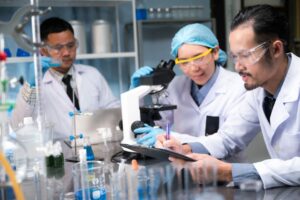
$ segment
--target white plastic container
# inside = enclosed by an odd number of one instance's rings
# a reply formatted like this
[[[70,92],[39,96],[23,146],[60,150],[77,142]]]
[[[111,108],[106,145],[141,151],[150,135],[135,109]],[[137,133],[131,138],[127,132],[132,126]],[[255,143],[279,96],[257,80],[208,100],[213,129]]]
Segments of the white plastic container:
[[[74,30],[74,35],[75,37],[78,41],[79,45],[77,49],[77,54],[83,54],[87,53],[86,38],[85,29],[83,23],[77,20],[72,20],[68,22],[72,25],[72,26]]]
[[[92,45],[93,53],[107,53],[111,52],[112,41],[111,34],[112,36],[110,25],[107,21],[103,20],[95,20],[92,27],[92,41],[93,39]]]
[[[36,125],[33,121],[31,117],[26,117],[28,118],[24,118],[24,125],[16,132],[16,136],[19,141],[24,145],[27,150],[28,155],[27,176],[27,177],[31,178],[30,177],[34,176],[34,172],[37,171],[42,170],[43,166],[43,156],[44,154],[42,150],[43,146],[42,140],[42,136]]]

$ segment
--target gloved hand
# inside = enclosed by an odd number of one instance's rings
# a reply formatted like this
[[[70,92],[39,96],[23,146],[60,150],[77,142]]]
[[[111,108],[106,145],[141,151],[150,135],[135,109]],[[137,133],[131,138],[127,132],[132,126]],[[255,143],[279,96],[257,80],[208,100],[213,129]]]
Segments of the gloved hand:
[[[49,68],[53,67],[57,67],[61,65],[62,64],[57,61],[56,61],[50,57],[48,57],[42,56],[41,59],[42,73],[43,77],[45,73]],[[34,67],[34,63],[31,63],[29,66],[30,76],[28,82],[30,86],[30,87],[34,87],[35,85],[35,80]]]
[[[165,132],[163,129],[157,128],[152,127],[146,124],[145,123],[145,127],[135,129],[134,132],[134,133],[139,134],[145,134],[144,136],[138,139],[137,138],[137,143],[140,144],[148,146],[154,146],[154,145],[156,141],[156,136]]]
[[[139,78],[146,75],[150,74],[153,70],[154,69],[148,66],[145,66],[141,68],[134,72],[132,76],[131,75],[131,80],[130,89],[132,89],[138,86],[139,86]]]

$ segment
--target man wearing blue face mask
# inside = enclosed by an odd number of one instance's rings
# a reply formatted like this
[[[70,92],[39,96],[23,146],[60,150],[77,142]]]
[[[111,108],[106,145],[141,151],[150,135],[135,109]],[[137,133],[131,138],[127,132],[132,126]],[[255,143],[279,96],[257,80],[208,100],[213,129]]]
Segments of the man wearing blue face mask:
[[[167,89],[167,97],[160,96],[159,102],[162,103],[177,105],[177,109],[170,111],[166,111],[160,112],[162,120],[155,123],[165,129],[163,122],[167,121],[171,126],[171,130],[178,133],[171,133],[176,135],[182,143],[195,141],[195,139],[216,133],[226,120],[229,114],[241,100],[245,92],[242,81],[237,74],[226,70],[222,67],[225,63],[227,59],[226,54],[219,47],[218,41],[215,36],[209,28],[201,24],[190,24],[180,29],[175,35],[172,41],[171,48],[171,54],[174,58],[176,63],[182,71],[183,75],[177,76],[172,80]],[[145,134],[137,140],[138,143],[146,145],[154,145],[157,135],[164,132],[164,130],[147,126],[133,130],[137,134]],[[132,75],[131,88],[138,87],[138,78],[152,72],[152,68],[146,66],[141,68]],[[235,153],[239,152],[238,148]]]
[[[68,112],[72,112],[76,109],[85,112],[91,112],[100,108],[119,107],[119,101],[113,95],[104,77],[94,68],[90,66],[74,63],[76,58],[76,50],[79,44],[77,40],[74,36],[74,31],[71,25],[66,21],[55,16],[44,21],[40,26],[41,34],[41,39],[45,44],[40,53],[44,56],[41,61],[43,74],[42,87],[43,109],[45,114],[46,120],[54,124],[54,138],[65,138],[72,134],[72,121]],[[24,85],[21,89],[20,93],[17,98],[17,102],[12,119],[12,127],[16,128],[18,124],[22,121],[24,117],[36,117],[34,78],[33,70],[32,76]]]

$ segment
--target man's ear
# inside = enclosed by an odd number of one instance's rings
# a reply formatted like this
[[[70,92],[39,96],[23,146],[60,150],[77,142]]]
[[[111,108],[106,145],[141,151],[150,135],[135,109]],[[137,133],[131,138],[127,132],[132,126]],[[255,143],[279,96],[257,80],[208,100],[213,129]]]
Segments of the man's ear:
[[[48,50],[44,47],[43,46],[40,50],[41,55],[44,56],[49,56]]]
[[[274,57],[278,57],[279,56],[283,53],[284,53],[284,45],[282,41],[280,40],[275,40],[272,44],[272,51],[273,49],[272,53]]]

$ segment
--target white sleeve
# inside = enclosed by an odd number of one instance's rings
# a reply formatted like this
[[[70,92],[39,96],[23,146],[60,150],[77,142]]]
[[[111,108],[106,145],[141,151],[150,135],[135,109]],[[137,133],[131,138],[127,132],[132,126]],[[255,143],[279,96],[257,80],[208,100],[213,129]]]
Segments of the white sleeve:
[[[33,117],[34,119],[35,107],[35,93],[33,98],[32,96],[33,96],[31,92],[30,92],[28,88],[29,86],[25,83],[20,90],[20,91],[18,94],[14,110],[13,109],[12,119],[11,117],[10,123],[11,125],[14,130],[18,128],[19,124],[23,122],[24,117]]]
[[[99,83],[98,81],[99,89],[98,87],[100,94],[100,103],[99,107],[105,108],[109,108],[120,107],[120,102],[113,94],[107,82],[100,72],[98,72],[98,77]]]
[[[255,163],[254,162],[254,167],[255,167],[262,180],[265,189],[273,187],[287,186],[299,186],[300,184],[300,157],[295,157],[289,160],[271,159],[270,159]]]
[[[187,134],[175,132],[172,131],[171,134],[171,136],[175,137],[178,140],[183,144],[184,143],[191,143],[195,142],[200,141],[204,138],[206,137],[204,136],[194,136]]]

